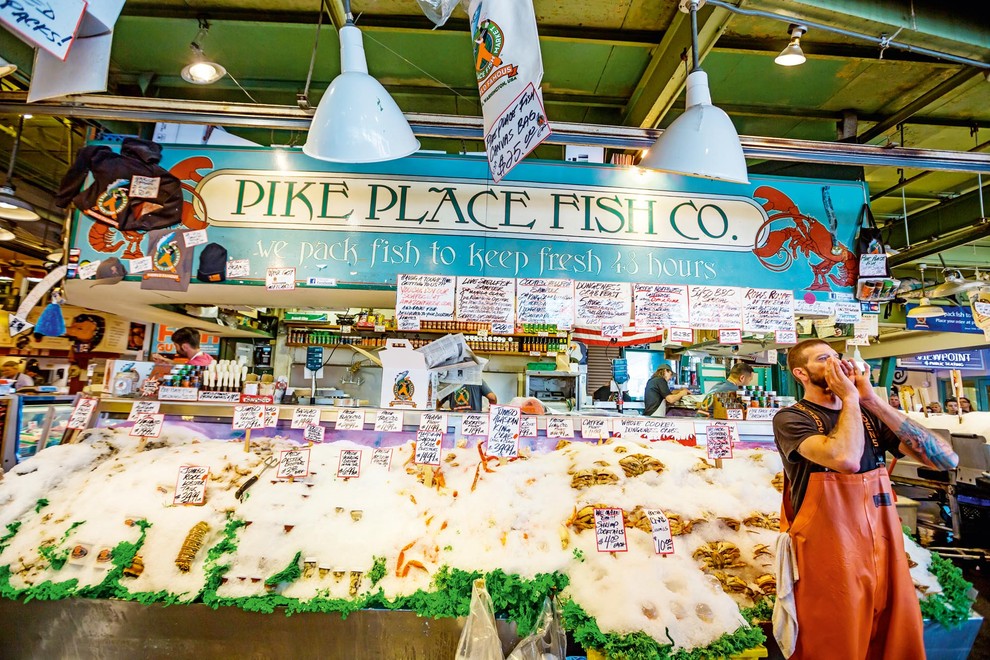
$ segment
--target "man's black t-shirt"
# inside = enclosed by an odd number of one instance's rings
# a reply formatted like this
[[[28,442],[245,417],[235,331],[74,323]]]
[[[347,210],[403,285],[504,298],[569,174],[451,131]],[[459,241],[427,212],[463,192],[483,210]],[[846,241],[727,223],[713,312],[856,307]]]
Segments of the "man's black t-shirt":
[[[644,393],[644,408],[643,415],[650,416],[660,407],[667,396],[671,394],[670,388],[666,379],[659,377],[655,377],[648,380]]]
[[[798,448],[803,441],[812,435],[828,435],[837,425],[841,411],[829,409],[803,399],[799,404],[780,410],[773,419],[775,442],[782,457],[784,469],[790,483],[792,511],[796,515],[802,502],[812,473],[829,471],[826,467],[808,460],[799,453]],[[885,465],[885,452],[890,452],[897,456],[903,455],[897,449],[900,442],[894,432],[870,412],[863,411],[876,431],[878,448],[874,449],[868,425],[865,430],[865,446],[858,473],[867,472]],[[821,430],[815,418],[816,414],[823,426]]]

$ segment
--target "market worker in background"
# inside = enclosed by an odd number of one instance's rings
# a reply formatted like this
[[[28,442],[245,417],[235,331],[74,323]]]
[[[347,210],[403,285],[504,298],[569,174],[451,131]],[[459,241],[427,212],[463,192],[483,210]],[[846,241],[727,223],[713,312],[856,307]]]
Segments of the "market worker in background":
[[[971,401],[966,397],[964,396],[959,398],[958,403],[959,408],[960,412],[964,413],[968,413],[973,411]]]
[[[899,395],[896,389],[892,389],[888,397],[888,404],[892,407],[898,410],[902,409]]]
[[[189,327],[178,328],[173,333],[171,339],[176,348],[176,359],[170,359],[159,354],[152,355],[152,360],[160,364],[175,364],[181,362],[195,366],[207,366],[213,362],[215,358],[200,351],[200,330]]]
[[[30,376],[20,371],[20,363],[15,360],[7,360],[0,367],[0,374],[5,379],[14,381],[14,389],[17,390],[34,386],[34,381]]]
[[[675,392],[671,392],[669,381],[673,376],[673,370],[668,364],[662,364],[647,382],[644,393],[644,408],[643,415],[648,416],[664,416],[667,404],[673,404],[679,401],[686,395],[690,393],[686,387]]]
[[[804,388],[804,399],[776,414],[773,422],[775,441],[783,461],[785,479],[781,537],[777,545],[778,596],[775,605],[774,632],[785,654],[793,647],[793,658],[912,659],[925,657],[921,613],[905,555],[902,530],[885,466],[885,453],[905,454],[933,469],[948,470],[956,466],[959,458],[945,442],[876,395],[871,385],[868,367],[861,373],[853,361],[842,361],[830,345],[818,339],[801,342],[787,352],[788,368]]]
[[[483,408],[483,399],[487,399],[490,404],[497,404],[497,397],[484,380],[481,385],[464,385],[456,389],[439,402],[437,406],[438,410],[446,403],[451,411],[470,412],[481,412]]]
[[[930,413],[939,414],[943,412],[941,404],[937,401],[934,401],[928,405],[928,411]]]
[[[959,406],[958,401],[954,398],[949,398],[945,400],[945,404],[944,408],[946,413],[950,415],[957,415],[959,412]]]
[[[755,374],[754,369],[749,364],[742,362],[737,362],[729,371],[727,379],[717,384],[706,393],[709,394],[719,392],[733,392],[746,387],[754,380]]]

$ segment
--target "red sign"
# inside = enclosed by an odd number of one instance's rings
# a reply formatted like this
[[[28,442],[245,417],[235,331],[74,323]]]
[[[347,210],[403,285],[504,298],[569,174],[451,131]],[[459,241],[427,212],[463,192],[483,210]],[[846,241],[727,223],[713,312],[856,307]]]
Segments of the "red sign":
[[[172,354],[176,352],[177,348],[171,340],[173,332],[177,329],[176,327],[157,325],[156,329],[155,344],[151,353],[168,354]],[[201,332],[200,337],[200,350],[204,353],[216,356],[220,353],[220,336]]]

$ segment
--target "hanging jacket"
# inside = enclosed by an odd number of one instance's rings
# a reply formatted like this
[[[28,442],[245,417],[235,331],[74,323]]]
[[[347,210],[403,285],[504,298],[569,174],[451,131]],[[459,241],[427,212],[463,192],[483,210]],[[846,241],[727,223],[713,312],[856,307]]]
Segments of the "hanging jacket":
[[[162,147],[155,142],[136,138],[125,138],[119,155],[106,146],[86,146],[80,150],[74,162],[63,178],[55,202],[61,208],[66,208],[71,203],[85,215],[123,231],[149,231],[173,226],[180,222],[183,203],[181,181],[159,165]],[[89,173],[93,175],[94,182],[85,190],[79,191]]]

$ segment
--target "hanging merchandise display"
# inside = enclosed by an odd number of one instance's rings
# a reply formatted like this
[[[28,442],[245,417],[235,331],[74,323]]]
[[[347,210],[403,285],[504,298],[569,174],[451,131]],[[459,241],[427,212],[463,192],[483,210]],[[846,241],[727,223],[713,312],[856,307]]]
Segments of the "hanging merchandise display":
[[[141,289],[147,289],[185,292],[188,288],[192,270],[194,248],[186,246],[182,232],[176,229],[163,229],[147,233],[147,253],[151,260],[151,269],[142,273]]]

